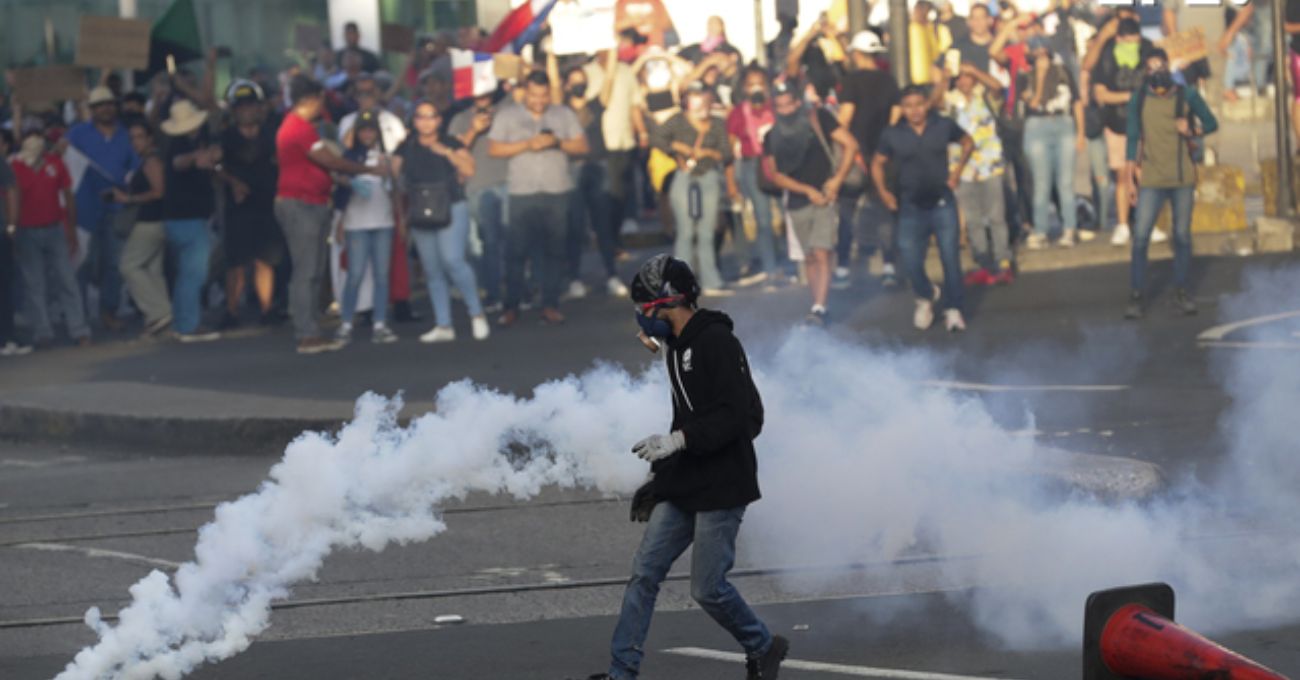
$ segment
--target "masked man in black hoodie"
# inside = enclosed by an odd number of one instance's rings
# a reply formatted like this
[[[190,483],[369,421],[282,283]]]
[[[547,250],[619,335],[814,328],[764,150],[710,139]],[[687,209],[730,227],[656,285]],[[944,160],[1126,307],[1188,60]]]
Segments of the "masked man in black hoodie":
[[[621,614],[613,636],[611,669],[607,675],[591,676],[591,680],[637,678],[659,587],[675,560],[693,543],[691,597],[741,644],[746,653],[748,680],[775,680],[789,647],[787,639],[773,636],[726,577],[734,565],[736,537],[747,505],[760,498],[754,440],[763,425],[763,408],[743,348],[734,334],[732,320],[723,313],[696,308],[700,288],[688,264],[661,254],[645,263],[630,285],[644,344],[653,349],[667,345],[667,366],[672,390],[673,418],[670,433],[648,437],[635,445],[632,452],[651,463],[652,480],[638,492],[633,504],[633,520],[649,522],[624,597]]]

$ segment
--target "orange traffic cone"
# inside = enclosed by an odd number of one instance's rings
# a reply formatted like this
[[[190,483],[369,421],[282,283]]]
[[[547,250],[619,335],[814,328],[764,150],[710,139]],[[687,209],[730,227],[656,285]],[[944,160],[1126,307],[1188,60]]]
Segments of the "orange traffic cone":
[[[1098,592],[1089,597],[1085,619],[1084,680],[1288,680],[1284,676],[1239,655],[1173,622],[1174,596],[1172,588],[1166,584],[1150,584]]]

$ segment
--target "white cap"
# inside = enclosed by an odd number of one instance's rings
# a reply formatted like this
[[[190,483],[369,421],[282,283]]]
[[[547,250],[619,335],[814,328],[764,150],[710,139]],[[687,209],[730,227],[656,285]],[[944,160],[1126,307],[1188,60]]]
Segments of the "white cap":
[[[870,54],[881,53],[886,51],[886,50],[878,35],[871,31],[865,30],[857,33],[853,38],[850,45],[851,50]]]

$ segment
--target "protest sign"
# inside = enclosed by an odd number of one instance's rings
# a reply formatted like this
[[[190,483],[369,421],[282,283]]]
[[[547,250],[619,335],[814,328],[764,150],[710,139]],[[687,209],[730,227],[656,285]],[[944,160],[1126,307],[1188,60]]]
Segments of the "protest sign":
[[[148,21],[110,17],[83,15],[80,19],[79,33],[75,63],[79,66],[102,68],[143,70],[149,66],[151,25]]]
[[[552,33],[552,48],[556,55],[589,54],[616,47],[615,18],[615,0],[559,0],[548,15]]]
[[[87,95],[85,70],[76,66],[42,66],[39,67],[13,69],[13,98],[16,103],[27,105],[45,104],[67,100],[80,100]]]

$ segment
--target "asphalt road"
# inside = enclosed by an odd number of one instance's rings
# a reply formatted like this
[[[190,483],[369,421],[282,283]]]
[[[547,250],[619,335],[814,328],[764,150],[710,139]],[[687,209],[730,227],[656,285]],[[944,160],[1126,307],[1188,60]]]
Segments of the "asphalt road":
[[[625,500],[551,488],[531,503],[477,495],[447,508],[449,532],[425,544],[332,556],[317,581],[294,590],[295,607],[274,612],[271,627],[246,653],[195,673],[195,678],[567,678],[604,670],[606,645],[640,527],[627,523]],[[1121,321],[1124,267],[1034,274],[1013,287],[972,296],[971,332],[961,336],[910,330],[911,296],[882,294],[870,282],[836,296],[834,334],[887,351],[921,346],[960,384],[944,385],[974,395],[1006,428],[1029,431],[1041,442],[1077,451],[1137,457],[1160,464],[1168,475],[1210,477],[1223,452],[1218,419],[1230,403],[1219,374],[1224,359],[1240,349],[1202,347],[1196,336],[1221,321],[1293,309],[1294,300],[1267,300],[1257,309],[1230,309],[1224,301],[1241,288],[1244,272],[1290,265],[1290,259],[1212,260],[1197,267],[1202,315],[1184,319],[1158,303],[1140,325]],[[213,504],[254,490],[274,460],[254,457],[177,456],[40,442],[0,444],[0,679],[51,678],[93,635],[77,621],[92,604],[110,613],[125,603],[129,586],[154,568],[167,570],[191,557],[197,527],[212,518]],[[948,567],[957,556],[845,567],[824,578],[813,595],[790,586],[789,575],[772,573],[742,552],[737,583],[775,629],[793,639],[792,658],[810,664],[788,671],[791,678],[873,677],[942,680],[940,675],[1047,680],[1079,677],[1079,647],[1070,639],[1030,649],[1007,645],[985,632],[965,605],[973,589],[1015,588],[1015,584],[976,580]],[[465,376],[516,392],[604,357],[632,367],[646,364],[644,352],[631,341],[625,302],[592,300],[562,329],[526,327],[496,335],[496,345],[463,343],[448,349],[451,361],[427,362],[416,343],[399,343],[388,361],[369,364],[345,353],[324,357],[305,372],[280,334],[197,347],[164,346],[119,355],[94,367],[85,379],[143,380],[229,392],[346,399],[364,389],[413,391],[423,399],[444,381]],[[667,584],[649,646],[645,678],[740,678],[739,664],[707,658],[734,646],[690,601],[684,581]],[[720,305],[735,315],[754,356],[770,352],[805,305],[801,292],[742,296]],[[1216,637],[1284,673],[1300,674],[1300,625],[1274,622]],[[1128,389],[1102,392],[1041,389],[1032,386],[1122,385]],[[1293,341],[1297,326],[1285,320],[1274,329],[1279,342]],[[237,354],[246,362],[240,371],[221,370],[219,360]],[[462,625],[438,625],[437,616],[464,616]],[[1157,280],[1168,280],[1168,263],[1155,266]],[[1294,350],[1282,349],[1278,360],[1294,361]]]

